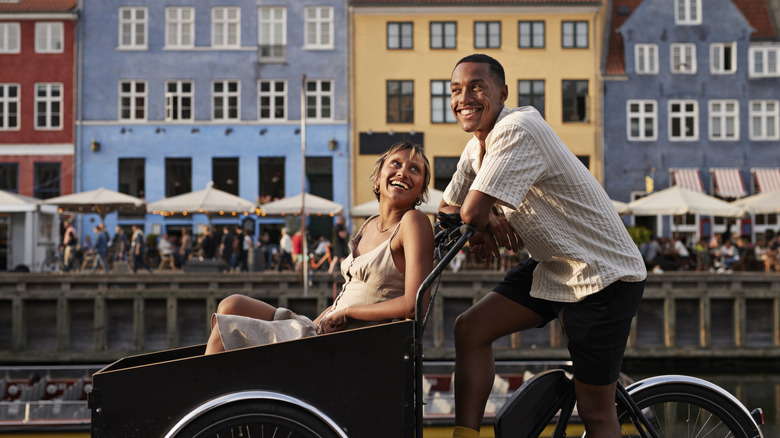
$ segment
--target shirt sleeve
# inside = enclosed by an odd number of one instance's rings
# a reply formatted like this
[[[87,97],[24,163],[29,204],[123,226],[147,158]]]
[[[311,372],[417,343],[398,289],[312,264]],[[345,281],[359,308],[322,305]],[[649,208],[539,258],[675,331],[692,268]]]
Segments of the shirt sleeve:
[[[476,175],[473,169],[470,148],[473,147],[471,142],[469,142],[463,152],[458,162],[456,171],[444,192],[443,199],[448,205],[455,206],[461,206],[473,182]]]
[[[471,190],[476,190],[496,198],[498,202],[514,209],[518,208],[533,184],[546,172],[546,164],[536,142],[526,130],[516,125],[495,127],[486,140],[486,153],[480,170],[471,186]]]

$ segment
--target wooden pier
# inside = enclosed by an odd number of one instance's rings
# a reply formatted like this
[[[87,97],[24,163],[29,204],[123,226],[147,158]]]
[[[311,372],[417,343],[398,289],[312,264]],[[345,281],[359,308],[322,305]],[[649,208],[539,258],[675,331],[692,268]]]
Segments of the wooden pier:
[[[222,298],[233,293],[246,294],[313,317],[329,305],[340,284],[326,273],[315,273],[306,297],[297,273],[262,273],[226,274],[166,272],[153,274],[95,275],[26,274],[0,274],[0,363],[11,364],[60,363],[106,363],[127,355],[203,343],[208,335],[211,315]],[[699,359],[772,360],[780,357],[780,275],[757,273],[720,274],[682,272],[650,275],[642,305],[633,326],[626,359]],[[502,278],[502,274],[490,271],[444,272],[426,333],[426,360],[449,360],[454,358],[453,325],[456,317],[477,300]],[[495,343],[496,359],[564,359],[569,358],[556,322],[548,327],[506,337]]]

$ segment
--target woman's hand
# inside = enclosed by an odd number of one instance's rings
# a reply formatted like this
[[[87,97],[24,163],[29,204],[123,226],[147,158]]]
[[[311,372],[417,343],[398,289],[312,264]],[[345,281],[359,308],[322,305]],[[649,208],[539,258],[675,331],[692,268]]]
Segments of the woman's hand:
[[[349,319],[347,315],[347,308],[333,313],[322,319],[319,324],[322,333],[330,333],[338,331],[345,329]]]

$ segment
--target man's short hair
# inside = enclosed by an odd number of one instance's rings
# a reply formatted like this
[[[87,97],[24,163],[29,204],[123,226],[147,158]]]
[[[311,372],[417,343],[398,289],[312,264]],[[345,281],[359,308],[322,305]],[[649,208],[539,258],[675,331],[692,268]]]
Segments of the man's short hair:
[[[468,62],[479,63],[484,63],[489,65],[490,70],[493,74],[499,81],[501,85],[505,85],[505,74],[503,66],[495,59],[487,55],[483,54],[473,54],[465,57],[460,60],[455,66]]]

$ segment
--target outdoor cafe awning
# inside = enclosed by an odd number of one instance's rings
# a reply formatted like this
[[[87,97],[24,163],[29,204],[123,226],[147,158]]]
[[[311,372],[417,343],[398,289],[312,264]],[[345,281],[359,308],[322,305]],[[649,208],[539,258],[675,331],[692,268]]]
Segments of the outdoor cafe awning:
[[[780,191],[780,168],[757,168],[752,170],[753,174],[755,178],[756,184],[760,193],[765,193],[769,192]]]
[[[695,191],[700,193],[704,193],[702,181],[698,168],[674,168],[669,170],[672,175],[673,184],[689,190]]]
[[[715,194],[723,198],[741,198],[747,195],[740,171],[740,169],[734,168],[712,168],[711,171],[715,184]]]

